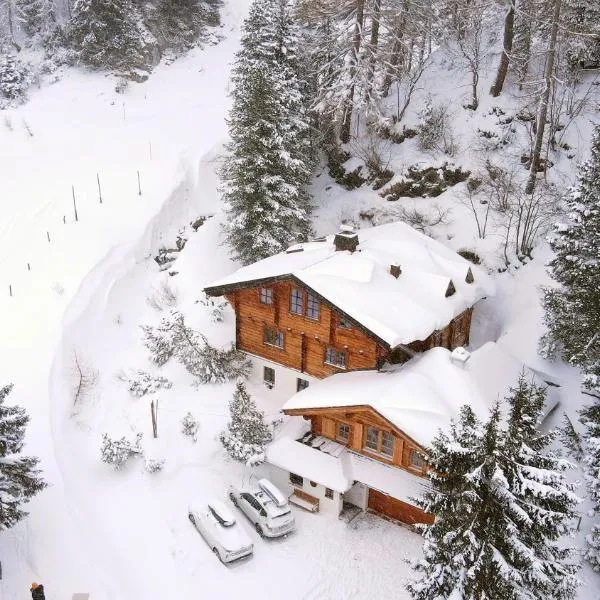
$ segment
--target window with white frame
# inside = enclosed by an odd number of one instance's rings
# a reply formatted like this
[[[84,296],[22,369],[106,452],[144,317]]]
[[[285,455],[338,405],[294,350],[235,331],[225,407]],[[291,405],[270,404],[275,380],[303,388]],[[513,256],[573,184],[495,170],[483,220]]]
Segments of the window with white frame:
[[[304,294],[302,289],[296,288],[292,288],[291,292],[290,301],[290,311],[295,314],[302,315],[304,314]]]
[[[318,299],[313,295],[311,293],[307,293],[306,316],[311,319],[318,320],[320,315],[320,303]]]
[[[279,348],[283,348],[284,344],[284,336],[283,332],[267,327],[265,327],[263,340],[265,344],[278,347]]]
[[[260,302],[263,304],[271,305],[273,302],[273,288],[261,287],[260,290]]]
[[[341,368],[346,368],[346,354],[333,348],[328,347],[325,354],[325,363]]]
[[[333,499],[333,490],[330,488],[326,488],[325,491],[325,498],[329,499]]]

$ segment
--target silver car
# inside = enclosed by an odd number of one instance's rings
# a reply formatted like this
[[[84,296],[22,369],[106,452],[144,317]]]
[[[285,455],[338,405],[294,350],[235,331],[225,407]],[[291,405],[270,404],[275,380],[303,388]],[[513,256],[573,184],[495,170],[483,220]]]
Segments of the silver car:
[[[253,489],[240,490],[233,486],[229,487],[229,496],[233,503],[240,508],[254,525],[256,530],[261,536],[271,538],[286,535],[294,529],[295,521],[286,498],[279,489],[266,479],[261,479]]]
[[[239,523],[237,523],[234,515],[227,505],[216,499],[199,509],[190,509],[188,515],[190,520],[213,551],[223,563],[228,563],[253,554],[253,544],[250,538]]]

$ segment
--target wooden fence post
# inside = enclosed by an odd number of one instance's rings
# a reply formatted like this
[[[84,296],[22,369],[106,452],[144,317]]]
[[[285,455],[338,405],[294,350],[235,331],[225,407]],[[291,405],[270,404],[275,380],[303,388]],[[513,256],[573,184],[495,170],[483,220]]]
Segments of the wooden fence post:
[[[157,438],[158,434],[157,427],[157,404],[155,407],[154,401],[151,401],[150,406],[151,410],[151,414],[153,433],[153,438]]]
[[[97,174],[97,182],[99,194],[99,202],[101,205],[103,201],[102,200],[101,186],[98,172]]]
[[[72,184],[72,189],[73,203],[75,220],[77,223],[78,219],[78,215],[77,211],[75,194],[74,190],[74,186]]]

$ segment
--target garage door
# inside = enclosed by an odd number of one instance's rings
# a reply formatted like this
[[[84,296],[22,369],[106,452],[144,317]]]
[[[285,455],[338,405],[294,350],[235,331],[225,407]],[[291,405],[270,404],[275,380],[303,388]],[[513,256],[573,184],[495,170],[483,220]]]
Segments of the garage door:
[[[368,507],[374,511],[390,517],[408,524],[422,523],[433,524],[434,516],[424,512],[417,507],[401,501],[383,493],[373,489],[369,489]]]

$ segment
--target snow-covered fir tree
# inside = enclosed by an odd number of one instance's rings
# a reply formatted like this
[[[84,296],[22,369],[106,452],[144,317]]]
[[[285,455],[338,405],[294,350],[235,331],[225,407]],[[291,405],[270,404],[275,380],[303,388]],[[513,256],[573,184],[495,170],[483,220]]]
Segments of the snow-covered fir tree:
[[[291,8],[287,0],[254,0],[245,23],[240,50],[237,54],[232,73],[233,103],[228,122],[231,140],[221,172],[222,185],[227,217],[223,232],[234,257],[247,264],[282,251],[295,241],[306,240],[310,230],[310,200],[306,188],[311,172],[309,125],[301,84],[297,71],[297,27],[292,23]]]
[[[23,98],[31,82],[30,74],[26,66],[17,59],[11,52],[6,51],[0,53],[0,93],[0,109],[5,104],[16,101]]]
[[[506,428],[501,427],[500,407],[496,405],[485,425],[479,422],[469,407],[463,407],[458,422],[452,425],[448,434],[439,433],[428,454],[431,470],[427,473],[433,486],[418,503],[421,507],[436,515],[436,522],[425,530],[424,558],[415,566],[421,576],[407,585],[413,597],[419,600],[435,600],[442,598],[519,600],[523,599],[573,599],[578,583],[576,576],[578,568],[571,558],[571,550],[558,542],[568,530],[578,500],[562,474],[567,465],[545,450],[552,435],[541,436],[537,429],[545,397],[544,390],[526,381],[522,376],[508,398],[509,411]]]
[[[264,451],[266,444],[272,440],[272,428],[264,421],[264,413],[258,410],[254,401],[248,392],[243,382],[238,382],[232,399],[230,403],[230,420],[226,430],[220,434],[220,440],[231,457],[237,460],[252,464],[256,464],[264,460]]]
[[[207,26],[215,26],[219,24],[219,12],[220,0],[160,0],[157,6],[156,15],[158,26],[156,30],[158,36],[163,36],[162,45],[171,48],[190,48],[198,41]]]
[[[38,34],[45,35],[51,31],[56,22],[56,5],[55,0],[16,0],[15,5],[18,20],[27,34],[31,36]]]
[[[577,67],[600,66],[600,2],[585,0],[563,0],[564,4],[563,20],[565,32],[564,36],[566,49],[566,55],[571,65]]]
[[[594,403],[584,408],[581,412],[581,421],[586,429],[584,437],[584,462],[587,473],[587,480],[591,498],[594,504],[594,511],[596,515],[596,520],[589,535],[587,536],[588,548],[586,552],[586,557],[594,569],[600,572],[600,397]]]
[[[250,364],[247,358],[233,346],[222,349],[211,346],[205,336],[188,326],[183,315],[177,311],[172,311],[169,316],[162,319],[158,327],[142,326],[144,334],[144,343],[151,353],[151,359],[158,365],[163,367],[173,356],[185,367],[188,372],[195,376],[198,383],[221,383],[230,380],[249,376]]]
[[[584,375],[584,385],[600,393],[600,126],[594,132],[590,158],[580,166],[578,180],[568,199],[568,222],[556,225],[555,234],[550,243],[557,256],[550,262],[550,274],[559,286],[544,289],[545,320],[548,330],[542,341],[542,352],[546,355],[558,354],[570,364],[580,367]]]
[[[69,39],[80,60],[89,66],[95,68],[106,68],[126,72],[136,68],[147,68],[157,61],[157,45],[154,37],[145,26],[139,6],[134,0],[76,0],[72,10],[72,17],[69,23]]]
[[[0,389],[0,531],[12,527],[28,514],[23,507],[26,502],[47,486],[41,476],[41,472],[37,467],[39,460],[33,457],[21,456],[26,426],[29,420],[25,410],[21,407],[5,405],[5,401],[12,388],[11,384]]]

